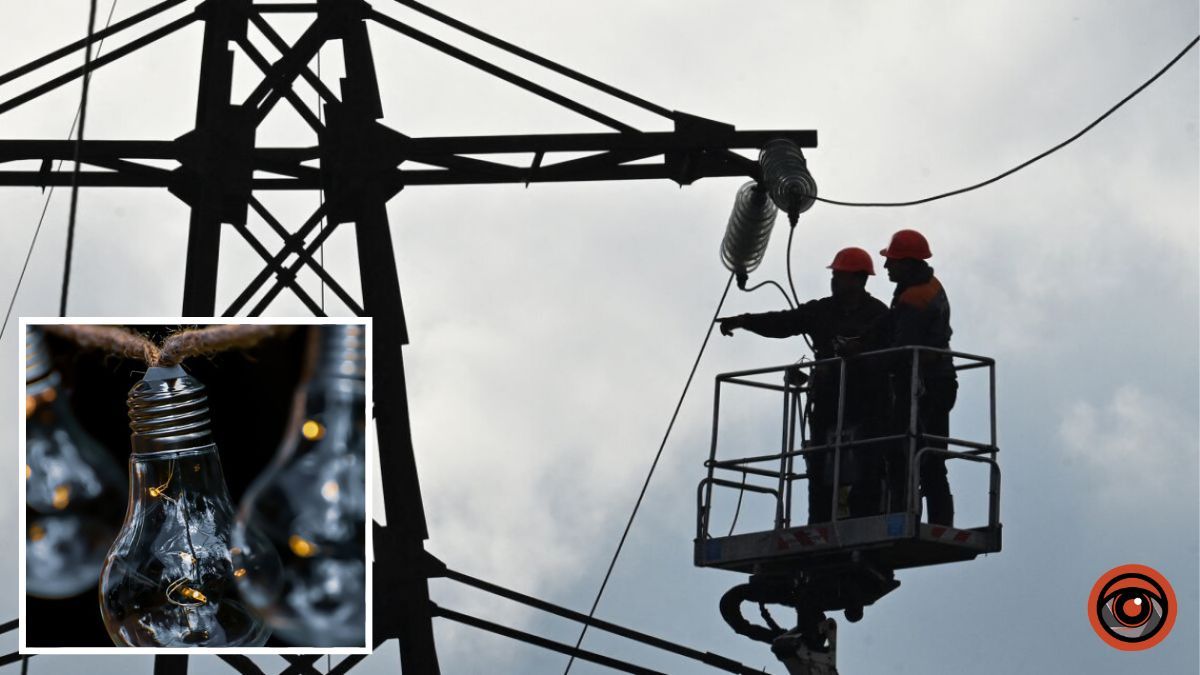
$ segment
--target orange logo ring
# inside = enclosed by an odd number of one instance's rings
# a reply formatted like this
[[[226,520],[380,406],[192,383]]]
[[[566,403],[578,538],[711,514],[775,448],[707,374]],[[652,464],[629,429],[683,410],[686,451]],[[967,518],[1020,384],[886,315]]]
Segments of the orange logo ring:
[[[1116,567],[1103,574],[1093,586],[1088,598],[1087,609],[1090,622],[1097,635],[1108,645],[1124,651],[1136,651],[1148,649],[1158,644],[1172,631],[1177,611],[1176,598],[1172,587],[1163,575],[1148,566],[1131,564]]]

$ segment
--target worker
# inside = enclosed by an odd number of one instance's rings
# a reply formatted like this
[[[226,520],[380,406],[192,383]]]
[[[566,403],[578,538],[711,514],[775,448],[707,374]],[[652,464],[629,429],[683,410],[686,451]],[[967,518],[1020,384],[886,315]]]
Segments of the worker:
[[[828,267],[831,271],[831,296],[803,303],[790,310],[718,318],[721,333],[731,337],[733,329],[744,329],[765,337],[782,338],[803,334],[810,335],[815,358],[821,360],[868,350],[873,346],[861,344],[867,329],[877,323],[888,310],[885,304],[868,293],[866,287],[868,277],[875,274],[871,255],[861,248],[852,247],[839,250]],[[845,406],[842,425],[844,438],[865,437],[883,425],[879,412],[888,409],[884,397],[887,393],[886,371],[847,361]],[[814,367],[808,402],[811,407],[808,416],[811,443],[817,445],[831,445],[837,429],[840,365],[836,363]],[[809,523],[826,522],[832,520],[832,454],[831,450],[805,454],[809,489]],[[869,461],[863,452],[864,461],[855,462],[859,480],[852,485],[848,499],[851,517],[880,512],[882,470],[881,452],[875,452],[869,457],[880,457],[879,461]]]
[[[889,279],[896,284],[889,312],[881,323],[887,346],[894,347],[918,345],[948,350],[951,335],[949,302],[946,292],[926,261],[932,256],[926,237],[914,230],[905,229],[894,233],[887,247],[881,251]],[[957,396],[957,379],[951,355],[921,352],[919,367],[917,434],[944,437],[949,436],[949,415]],[[926,501],[929,523],[952,526],[954,514],[953,498],[949,486],[944,456],[926,454],[919,468],[920,490]],[[910,423],[910,403],[912,387],[912,355],[908,354],[893,362],[893,429],[907,431]],[[892,455],[888,481],[894,500],[900,500],[907,490],[907,445],[903,452]],[[922,441],[916,447],[947,448],[943,441]],[[892,510],[905,510],[903,504],[893,500]]]

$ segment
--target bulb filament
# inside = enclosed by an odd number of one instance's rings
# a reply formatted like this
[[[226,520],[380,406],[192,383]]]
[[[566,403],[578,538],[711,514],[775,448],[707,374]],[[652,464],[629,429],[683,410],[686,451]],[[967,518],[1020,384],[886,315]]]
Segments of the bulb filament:
[[[200,591],[188,585],[191,580],[186,577],[182,577],[171,583],[167,588],[166,593],[168,601],[180,607],[196,607],[207,603],[207,597]],[[182,602],[172,597],[177,594],[187,599],[187,602]]]
[[[148,494],[152,497],[158,497],[160,496],[174,503],[174,499],[166,495],[165,492],[171,481],[173,476],[173,472],[175,464],[175,460],[171,460],[168,465],[168,475],[165,482],[158,486],[148,488]]]
[[[201,591],[188,585],[192,581],[187,577],[180,577],[171,583],[166,590],[166,597],[168,601],[180,607],[189,608],[207,604],[207,597]],[[181,505],[178,500],[167,495],[166,491],[173,479],[175,464],[175,460],[171,460],[168,465],[168,474],[165,481],[160,485],[148,488],[148,494],[152,497],[160,497],[176,505]],[[186,512],[181,510],[188,546],[191,552],[183,551],[179,553],[180,559],[194,569],[196,564],[196,558],[190,535],[190,527],[187,522]],[[175,599],[176,594],[187,600],[183,601]]]
[[[293,553],[299,557],[306,558],[313,556],[316,552],[317,548],[313,543],[296,534],[292,534],[289,538],[288,544]]]

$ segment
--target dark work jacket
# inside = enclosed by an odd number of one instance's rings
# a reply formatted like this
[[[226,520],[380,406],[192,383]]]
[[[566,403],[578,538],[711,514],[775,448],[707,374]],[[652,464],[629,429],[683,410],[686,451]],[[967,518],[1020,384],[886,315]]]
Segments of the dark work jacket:
[[[892,347],[918,345],[948,349],[952,332],[950,324],[950,307],[947,294],[931,268],[927,267],[924,275],[913,284],[898,284],[894,293],[889,313],[885,318],[884,330],[887,345]],[[922,378],[956,378],[951,357],[925,355],[920,368]],[[905,367],[911,368],[911,361],[907,357],[903,361]]]
[[[867,333],[889,311],[885,304],[867,293],[855,307],[844,307],[831,296],[803,303],[794,309],[766,313],[740,315],[742,328],[763,336],[777,339],[807,333],[812,339],[814,354],[818,360],[836,357],[835,338],[865,338],[862,351],[881,348]],[[851,358],[847,363],[846,426],[859,423],[881,406],[879,398],[886,389],[886,380],[880,381],[881,368]],[[813,374],[811,396],[815,428],[830,427],[836,424],[839,368],[834,365],[816,368]]]

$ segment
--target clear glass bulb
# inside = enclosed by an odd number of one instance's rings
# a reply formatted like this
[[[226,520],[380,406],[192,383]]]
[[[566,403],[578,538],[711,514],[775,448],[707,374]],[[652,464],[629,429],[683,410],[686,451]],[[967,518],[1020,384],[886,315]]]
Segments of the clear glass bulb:
[[[223,478],[218,451],[211,438],[209,411],[203,385],[178,367],[149,369],[143,380],[131,389],[128,400],[133,450],[129,463],[130,496],[125,521],[105,561],[101,578],[101,613],[110,636],[118,646],[190,647],[263,646],[270,632],[260,616],[243,604],[237,590],[237,580],[244,577],[261,578],[267,587],[279,575],[278,557],[268,543],[248,532],[237,547],[233,543],[234,509]]]
[[[290,431],[268,470],[252,484],[238,512],[239,533],[253,527],[263,533],[280,553],[283,571],[279,589],[262,588],[260,579],[238,579],[246,597],[266,616],[276,636],[292,644],[304,646],[361,646],[365,644],[365,366],[365,337],[362,326],[321,326],[312,375],[296,396]]]
[[[26,577],[26,594],[43,598],[65,598],[85,592],[96,585],[104,557],[117,532],[125,488],[119,467],[105,449],[80,427],[62,391],[60,376],[51,369],[50,357],[38,329],[29,326],[26,335]]]

